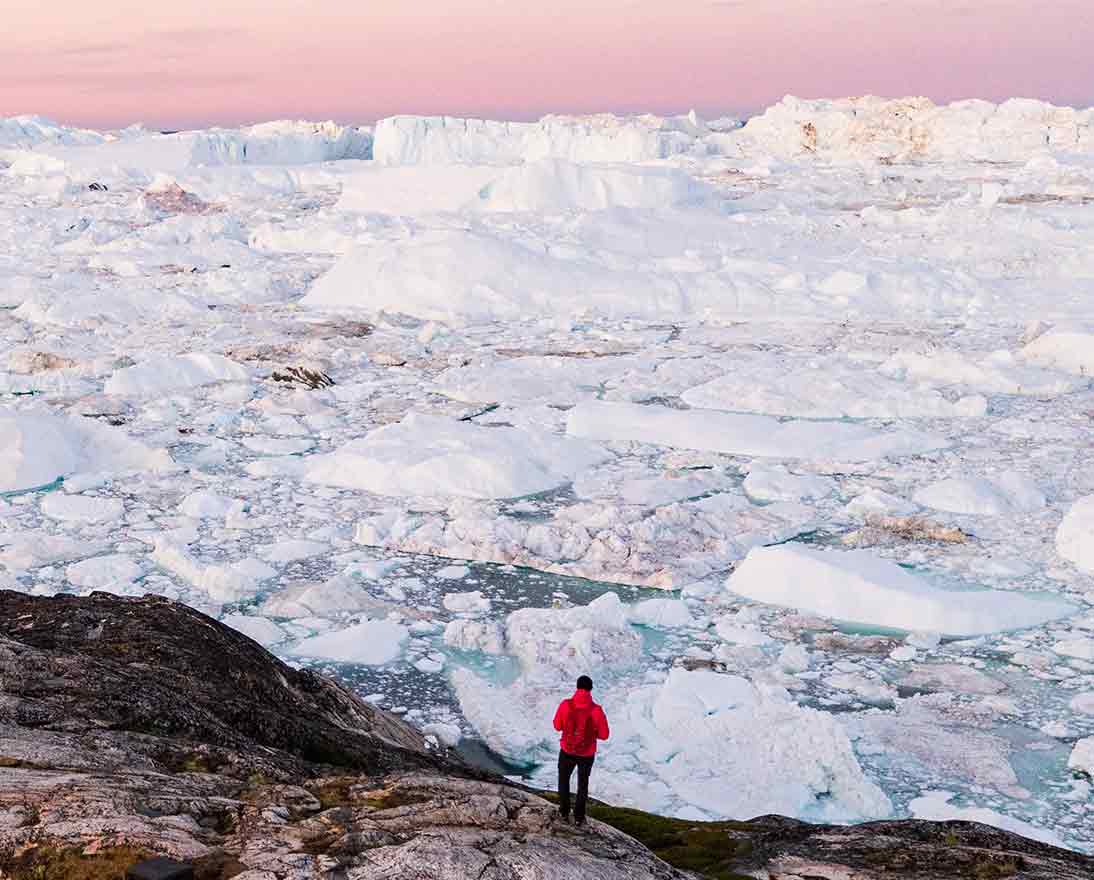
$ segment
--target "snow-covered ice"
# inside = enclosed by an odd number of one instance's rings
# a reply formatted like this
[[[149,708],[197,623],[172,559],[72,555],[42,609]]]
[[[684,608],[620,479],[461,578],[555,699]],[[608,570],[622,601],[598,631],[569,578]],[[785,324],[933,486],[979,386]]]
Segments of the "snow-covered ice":
[[[1076,742],[1068,761],[1068,767],[1078,772],[1083,773],[1094,779],[1094,737],[1087,737]]]
[[[605,459],[608,454],[594,443],[530,433],[513,427],[485,428],[472,423],[439,417],[411,414],[399,424],[382,427],[328,455],[312,457],[303,464],[303,477],[310,482],[363,490],[380,495],[439,495],[475,498],[512,498],[550,490],[570,480],[581,470]]]
[[[1067,616],[1075,607],[1064,601],[995,590],[946,589],[932,583],[927,573],[916,574],[866,551],[819,550],[794,543],[753,549],[727,580],[727,588],[736,594],[767,603],[797,608],[840,620],[900,630],[932,630],[943,634],[969,636],[1031,627]]]
[[[1064,846],[1064,841],[1057,833],[1001,814],[993,810],[982,808],[960,807],[950,802],[954,795],[949,792],[931,791],[910,802],[909,809],[914,817],[931,821],[956,821],[976,822],[993,826],[1036,840],[1055,846]]]
[[[1069,561],[1085,572],[1094,573],[1094,494],[1077,500],[1068,511],[1056,532],[1055,541],[1057,550],[1060,556]]]
[[[297,643],[291,653],[297,656],[312,657],[346,663],[359,663],[369,665],[376,665],[389,663],[398,657],[408,633],[406,627],[398,623],[385,620],[367,620],[339,631],[313,636]]]
[[[165,470],[171,467],[171,459],[166,450],[149,448],[120,431],[89,419],[30,413],[18,413],[0,409],[0,492],[18,491],[49,484],[61,477],[95,471]]]
[[[246,381],[250,375],[244,367],[218,355],[206,354],[189,354],[177,357],[154,357],[132,366],[117,370],[104,384],[104,392],[108,394],[127,395],[154,395],[186,390],[220,381]]]
[[[878,458],[914,455],[946,447],[948,442],[940,437],[915,431],[879,431],[862,425],[835,421],[804,421],[782,422],[768,417],[707,410],[682,410],[663,407],[597,401],[579,404],[568,414],[567,431],[570,435],[608,442],[637,442],[755,457],[788,459],[801,458],[863,461]]]

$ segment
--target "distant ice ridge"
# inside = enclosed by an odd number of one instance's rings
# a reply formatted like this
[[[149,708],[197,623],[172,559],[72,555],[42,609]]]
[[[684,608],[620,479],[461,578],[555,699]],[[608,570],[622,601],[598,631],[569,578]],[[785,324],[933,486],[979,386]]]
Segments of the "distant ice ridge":
[[[620,117],[609,114],[585,116],[547,116],[537,122],[514,122],[446,117],[396,116],[378,121],[375,132],[374,158],[386,164],[508,164],[552,158],[565,159],[576,162],[638,162],[662,159],[689,152],[699,138],[709,133],[707,126],[693,113],[686,116],[666,118],[652,115]]]
[[[105,143],[108,139],[104,134],[95,131],[64,126],[43,117],[24,115],[0,119],[0,148],[29,149],[43,144],[66,145],[91,145]]]
[[[372,159],[372,134],[367,128],[339,125],[331,121],[315,122],[282,120],[264,123],[238,129],[216,129],[170,136],[193,139],[191,163],[197,165],[246,164],[302,164],[347,159]]]
[[[1042,151],[1094,151],[1094,109],[1060,107],[1038,100],[1012,99],[997,105],[983,100],[966,100],[940,106],[923,97],[889,99],[871,96],[833,100],[806,100],[789,96],[752,119],[738,132],[717,138],[727,153],[738,150],[744,155],[752,155],[756,149],[786,158],[814,154],[828,158],[959,158],[989,160],[1020,160]]]
[[[997,104],[981,100],[966,100],[940,106],[923,97],[885,98],[870,96],[832,100],[808,100],[788,96],[739,128],[720,119],[708,124],[692,113],[685,116],[551,116],[529,123],[443,117],[397,116],[381,120],[376,126],[375,159],[386,164],[512,164],[555,157],[577,162],[643,162],[690,154],[743,156],[770,154],[786,159],[819,154],[829,159],[848,158],[1023,160],[1043,151],[1088,152],[1094,148],[1094,109],[1059,107],[1039,100],[1013,99]]]
[[[109,137],[92,132],[43,128],[42,135],[13,137],[10,147],[47,153],[53,160],[37,158],[37,162],[57,160],[64,165],[47,168],[52,174],[62,171],[78,179],[105,172],[107,179],[116,179],[119,168],[136,171],[147,177],[157,172],[177,172],[201,166],[260,165],[298,165],[348,159],[372,159],[372,134],[368,128],[339,125],[333,122],[285,121],[268,122],[238,129],[211,129],[164,134],[148,132],[142,129],[127,130],[117,137]],[[6,126],[12,120],[0,120],[0,150],[5,147]],[[27,166],[27,173],[42,173],[42,168],[28,165],[32,158],[23,157],[21,164]]]

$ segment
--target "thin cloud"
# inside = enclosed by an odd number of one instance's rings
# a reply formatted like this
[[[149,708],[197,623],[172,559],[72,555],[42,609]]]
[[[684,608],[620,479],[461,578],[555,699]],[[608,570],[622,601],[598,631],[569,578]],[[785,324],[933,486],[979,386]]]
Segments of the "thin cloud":
[[[253,82],[256,78],[253,74],[187,73],[159,70],[139,71],[104,71],[72,73],[49,72],[51,73],[5,75],[0,85],[39,86],[62,86],[77,92],[96,92],[131,88],[135,86],[158,89],[167,87],[187,89],[222,88],[226,86]]]
[[[68,45],[23,43],[8,46],[2,57],[23,59],[62,58],[81,59],[89,63],[98,64],[108,59],[116,59],[152,48],[161,53],[170,48],[177,54],[189,54],[197,50],[203,50],[211,43],[241,38],[250,32],[247,28],[230,26],[222,27],[197,26],[149,31],[138,37],[123,41],[107,41]]]
[[[184,43],[204,44],[211,40],[220,40],[230,38],[236,38],[248,33],[248,29],[241,27],[218,27],[196,26],[192,27],[165,29],[148,32],[148,37],[154,40],[170,42],[174,44]]]
[[[123,42],[113,42],[111,43],[101,43],[71,46],[50,50],[51,54],[64,57],[74,57],[113,54],[127,50],[131,45]]]

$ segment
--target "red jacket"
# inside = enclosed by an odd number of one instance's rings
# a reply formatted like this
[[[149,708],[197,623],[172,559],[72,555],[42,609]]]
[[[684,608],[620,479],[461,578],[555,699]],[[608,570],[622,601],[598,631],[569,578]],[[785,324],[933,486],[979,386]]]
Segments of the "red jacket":
[[[590,757],[596,755],[597,745],[597,740],[608,740],[610,732],[606,716],[602,708],[593,701],[589,691],[578,689],[570,699],[561,702],[556,712],[553,723],[556,730],[563,733],[560,742],[560,748],[569,754],[585,757]],[[578,749],[570,742],[566,732],[567,722],[571,709],[571,700],[576,707],[591,707],[591,719],[596,729],[596,737],[589,748],[582,750]]]

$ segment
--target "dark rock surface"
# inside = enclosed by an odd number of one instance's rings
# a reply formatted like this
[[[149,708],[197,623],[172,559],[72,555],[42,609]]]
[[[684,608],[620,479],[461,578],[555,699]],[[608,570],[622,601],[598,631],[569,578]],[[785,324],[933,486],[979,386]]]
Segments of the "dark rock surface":
[[[0,590],[0,880],[106,880],[143,856],[164,855],[194,863],[198,880],[379,880],[383,878],[414,880],[678,880],[698,876],[771,880],[950,880],[1004,880],[1092,880],[1094,860],[974,823],[883,822],[849,827],[813,826],[779,817],[704,825],[597,805],[587,828],[578,830],[558,820],[553,806],[537,794],[471,770],[446,754],[429,750],[419,732],[318,674],[290,669],[252,641],[191,609],[160,598],[126,599],[108,596],[40,598]],[[632,833],[679,867],[672,867],[619,828]]]
[[[84,599],[65,595],[45,600],[10,591],[0,591],[0,674],[4,681],[0,722],[58,732],[127,731],[159,738],[175,738],[254,756],[285,772],[298,772],[304,764],[325,764],[374,773],[439,765],[426,751],[423,737],[414,728],[364,702],[332,680],[308,670],[297,671],[284,664],[247,637],[183,605],[157,597],[127,599],[100,592]]]
[[[1007,877],[1028,880],[1065,880],[1094,877],[1094,859],[974,822],[931,822],[916,820],[883,821],[850,826],[816,826],[777,816],[765,816],[749,821],[747,830],[739,833],[749,841],[751,856],[740,861],[738,871],[759,867],[775,877],[828,878],[835,880],[882,880],[899,877],[903,880],[941,880],[945,878],[980,880],[1000,880]]]

